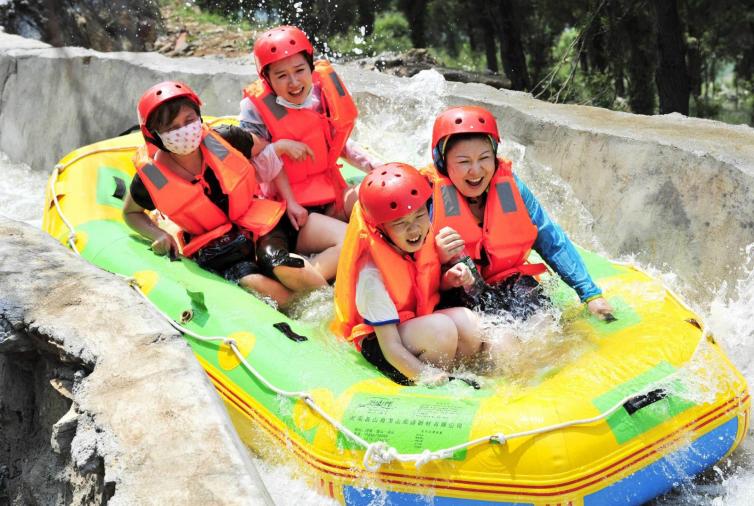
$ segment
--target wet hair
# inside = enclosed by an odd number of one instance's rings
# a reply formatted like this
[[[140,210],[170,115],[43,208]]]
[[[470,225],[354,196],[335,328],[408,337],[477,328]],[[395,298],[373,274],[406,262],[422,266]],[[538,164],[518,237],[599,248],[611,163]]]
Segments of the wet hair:
[[[157,107],[149,116],[146,123],[147,130],[156,133],[166,128],[177,116],[183,106],[187,106],[194,110],[200,116],[200,110],[196,103],[185,97],[179,97],[166,102]]]
[[[311,71],[314,71],[314,62],[313,55],[309,55],[306,51],[302,51],[294,54],[303,54],[305,59],[308,64]],[[267,64],[262,70],[262,75],[269,83],[269,71],[271,64]]]

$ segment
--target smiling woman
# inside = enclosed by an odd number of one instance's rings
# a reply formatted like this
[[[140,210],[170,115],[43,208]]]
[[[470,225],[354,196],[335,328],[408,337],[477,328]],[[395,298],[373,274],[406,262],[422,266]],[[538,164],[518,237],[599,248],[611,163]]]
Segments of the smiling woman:
[[[529,253],[534,250],[573,288],[592,313],[602,318],[612,319],[612,307],[602,296],[602,291],[592,280],[580,255],[560,227],[552,221],[526,186],[513,172],[511,162],[497,157],[496,152],[500,138],[495,117],[483,107],[466,106],[450,108],[438,115],[433,128],[432,151],[434,166],[425,172],[434,185],[433,210],[433,224],[438,231],[436,242],[441,262],[448,265],[456,264],[465,256],[471,257],[490,288],[480,299],[468,300],[458,291],[449,292],[444,298],[443,305],[481,306],[486,311],[506,310],[523,319],[527,318],[544,300],[536,277],[547,271],[544,263],[528,263]]]
[[[263,72],[276,95],[280,98],[287,101],[291,104],[299,106],[303,104],[306,99],[309,98],[312,86],[312,72],[314,69],[314,64],[308,54],[301,52],[272,63],[266,67]]]

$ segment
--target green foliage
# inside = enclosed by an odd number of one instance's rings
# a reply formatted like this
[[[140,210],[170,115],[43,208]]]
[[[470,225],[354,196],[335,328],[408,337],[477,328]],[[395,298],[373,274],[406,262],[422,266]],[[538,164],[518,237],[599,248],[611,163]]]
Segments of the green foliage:
[[[412,41],[423,44],[442,66],[480,72],[487,67],[487,54],[494,54],[499,66],[518,76],[518,84],[543,100],[583,104],[651,114],[658,111],[658,97],[668,104],[668,97],[676,99],[688,78],[690,115],[736,122],[752,122],[754,102],[754,7],[749,0],[669,0],[662,4],[673,8],[681,27],[658,14],[658,3],[651,0],[427,0],[413,2],[408,0],[187,0],[180,5],[186,17],[217,23],[243,23],[244,29],[263,28],[283,23],[296,24],[314,36],[313,44],[327,55],[349,57],[371,56],[386,51],[400,52],[412,48]],[[668,75],[667,68],[657,68],[664,61],[683,61],[685,56],[687,77],[682,75],[681,86],[657,86],[658,79]],[[679,32],[684,48],[669,55],[675,60],[661,59],[657,37]],[[669,73],[676,79],[681,74]]]
[[[181,18],[198,22],[214,24],[222,26],[230,24],[234,27],[239,27],[245,30],[250,30],[254,28],[250,22],[243,15],[243,11],[238,8],[242,3],[237,0],[232,2],[228,1],[228,7],[218,7],[222,3],[214,1],[207,1],[197,0],[193,2],[189,1],[160,0],[160,5],[173,4]],[[217,7],[209,9],[209,5]],[[233,8],[229,7],[231,4]]]
[[[396,11],[388,11],[380,14],[375,20],[373,33],[369,36],[365,36],[366,30],[361,27],[353,27],[346,34],[333,36],[327,43],[335,56],[372,56],[387,51],[393,51],[397,52],[409,50],[412,46],[409,34],[409,25],[404,15]]]
[[[444,67],[453,68],[459,68],[468,71],[482,72],[486,70],[486,60],[484,55],[477,51],[473,51],[470,46],[468,41],[463,41],[458,44],[455,54],[444,48],[433,47],[429,49],[430,54]]]
[[[381,14],[376,18],[374,28],[374,33],[370,40],[373,51],[377,53],[385,51],[403,51],[411,48],[410,30],[408,22],[403,14],[396,11],[388,11]]]

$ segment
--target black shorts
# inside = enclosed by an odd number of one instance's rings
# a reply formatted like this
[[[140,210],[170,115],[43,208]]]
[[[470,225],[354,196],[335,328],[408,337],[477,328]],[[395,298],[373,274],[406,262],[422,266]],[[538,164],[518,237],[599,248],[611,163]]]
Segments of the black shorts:
[[[287,216],[283,216],[273,230],[258,239],[256,247],[256,254],[261,272],[265,275],[274,279],[277,279],[273,271],[275,267],[283,265],[296,266],[291,264],[289,254],[295,251],[299,233],[294,227]],[[317,213],[324,214],[327,206],[313,206],[306,208],[309,213]]]
[[[193,258],[200,267],[219,275],[232,282],[237,283],[247,275],[260,273],[261,271],[256,261],[253,244],[250,238],[234,229],[228,233],[210,242],[194,254]]]
[[[475,302],[470,298],[461,287],[441,292],[441,299],[438,309],[453,307],[466,307],[471,309],[476,308],[488,313],[506,312],[517,319],[526,320],[535,312],[546,304],[548,300],[539,283],[531,276],[514,275],[493,286],[488,287]]]
[[[386,360],[380,347],[379,342],[375,334],[371,334],[363,338],[361,345],[361,353],[364,358],[386,376],[393,381],[402,385],[413,385],[414,383],[410,380]]]

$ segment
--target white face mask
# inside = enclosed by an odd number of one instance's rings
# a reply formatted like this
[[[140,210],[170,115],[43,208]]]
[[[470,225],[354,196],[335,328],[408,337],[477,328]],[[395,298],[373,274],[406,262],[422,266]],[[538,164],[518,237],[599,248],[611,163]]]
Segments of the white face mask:
[[[196,121],[177,129],[158,134],[164,145],[167,150],[178,155],[186,155],[196,150],[200,145],[202,138],[202,131],[201,120],[197,119]]]

